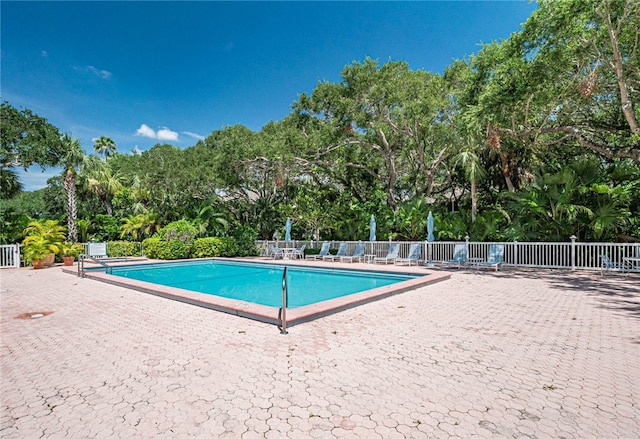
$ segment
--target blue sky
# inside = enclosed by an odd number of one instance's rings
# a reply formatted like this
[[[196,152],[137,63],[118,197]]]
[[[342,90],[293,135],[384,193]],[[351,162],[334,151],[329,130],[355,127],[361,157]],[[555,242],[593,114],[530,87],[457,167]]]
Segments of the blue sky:
[[[322,2],[171,2],[165,1],[19,2],[1,1],[1,98],[17,108],[28,108],[79,139],[87,152],[92,152],[95,138],[105,135],[115,140],[119,152],[144,151],[158,143],[169,143],[184,148],[228,125],[241,124],[257,131],[269,121],[285,118],[298,94],[312,91],[319,80],[339,81],[341,68],[354,61],[362,61],[368,56],[381,62],[406,60],[411,68],[441,73],[452,61],[478,52],[481,44],[510,37],[535,9],[537,4],[525,1]],[[20,177],[27,191],[45,186],[47,177],[60,171],[35,168]]]

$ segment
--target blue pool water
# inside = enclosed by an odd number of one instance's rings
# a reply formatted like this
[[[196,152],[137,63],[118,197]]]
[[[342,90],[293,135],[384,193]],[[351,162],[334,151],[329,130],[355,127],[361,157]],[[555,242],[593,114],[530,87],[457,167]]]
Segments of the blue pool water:
[[[195,261],[189,262],[142,265],[123,267],[113,267],[112,275],[179,288],[192,291],[280,308],[282,300],[282,281],[284,266],[275,265],[220,261]],[[412,279],[418,276],[351,270],[341,270],[306,267],[288,267],[288,307],[292,308],[307,305]]]

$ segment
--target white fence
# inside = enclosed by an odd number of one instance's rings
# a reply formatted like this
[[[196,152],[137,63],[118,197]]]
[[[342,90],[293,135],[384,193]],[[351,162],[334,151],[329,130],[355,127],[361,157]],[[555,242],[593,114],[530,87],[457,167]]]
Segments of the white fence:
[[[16,268],[20,267],[21,258],[20,251],[20,244],[12,244],[10,245],[0,245],[0,268]]]
[[[569,242],[499,242],[443,241],[429,242],[423,241],[422,256],[424,263],[435,263],[452,259],[455,245],[463,244],[467,246],[467,254],[469,258],[479,258],[486,259],[490,244],[496,244],[505,245],[504,265],[514,267],[551,268],[578,270],[599,270],[602,266],[602,256],[607,255],[614,266],[622,266],[626,258],[640,258],[640,243],[581,243],[573,239]],[[304,244],[308,248],[319,248],[323,242],[313,241],[257,241],[257,245],[262,251],[266,251],[270,246],[285,247],[298,247]],[[386,256],[391,241],[376,241],[374,242],[365,242],[366,248],[365,253],[380,256]],[[410,245],[415,242],[406,241],[402,242],[393,241],[400,244],[400,257],[407,257]],[[347,241],[347,254],[353,251],[357,241]],[[329,241],[332,249],[338,247],[340,241]],[[629,269],[637,271],[640,267],[640,263],[636,263]]]

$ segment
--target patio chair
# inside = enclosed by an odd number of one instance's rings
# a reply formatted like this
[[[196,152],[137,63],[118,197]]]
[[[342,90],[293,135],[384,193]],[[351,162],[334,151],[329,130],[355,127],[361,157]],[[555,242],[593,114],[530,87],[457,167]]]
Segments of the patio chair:
[[[400,244],[396,243],[391,243],[389,247],[387,255],[384,257],[377,257],[373,259],[373,263],[380,263],[384,262],[386,264],[395,262],[398,257],[400,246]]]
[[[330,254],[328,254],[322,257],[323,261],[332,261],[332,262],[344,256],[346,256],[347,244],[343,242],[339,244],[338,252],[334,255]]]
[[[414,261],[418,266],[421,258],[422,248],[422,243],[415,243],[410,246],[408,257],[404,258],[395,258],[395,265],[407,263],[410,267]]]
[[[291,256],[292,259],[298,259],[296,258],[304,259],[305,257],[304,251],[306,247],[306,244],[304,244],[292,251]]]
[[[495,267],[495,271],[498,271],[500,265],[503,264],[504,258],[504,245],[494,244],[489,245],[489,250],[487,260],[482,262],[478,262],[477,268]]]
[[[451,259],[442,261],[442,264],[448,265],[449,264],[453,265],[457,265],[457,268],[461,268],[461,266],[467,262],[467,249],[466,244],[455,244],[454,247],[453,258]]]
[[[601,263],[601,276],[603,276],[609,271],[623,271],[625,267],[623,263],[616,263],[612,262],[609,256],[605,255],[600,255]]]
[[[270,248],[269,255],[273,260],[280,258],[280,259],[284,259],[284,252],[281,248],[272,245]]]
[[[329,254],[330,244],[330,242],[324,242],[319,253],[320,254],[312,255],[308,255],[307,254],[306,259],[310,259],[314,260],[321,259],[325,256]]]
[[[353,262],[357,260],[361,262],[364,261],[364,256],[366,247],[365,243],[357,243],[355,246],[354,251],[352,255],[342,256],[340,258],[340,262]]]

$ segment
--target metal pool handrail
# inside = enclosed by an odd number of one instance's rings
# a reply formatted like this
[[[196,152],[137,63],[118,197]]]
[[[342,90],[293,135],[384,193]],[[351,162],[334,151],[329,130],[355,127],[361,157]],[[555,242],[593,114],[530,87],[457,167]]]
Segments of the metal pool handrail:
[[[287,266],[285,266],[283,271],[282,286],[282,305],[280,313],[281,321],[281,334],[285,335],[288,334],[287,330],[286,311],[288,295],[287,280]]]
[[[85,254],[80,254],[78,262],[78,277],[84,277],[84,263],[85,259],[89,259],[94,262],[104,267],[105,267],[105,274],[112,274],[112,267],[105,262],[99,260],[99,258],[94,258],[89,256]]]

